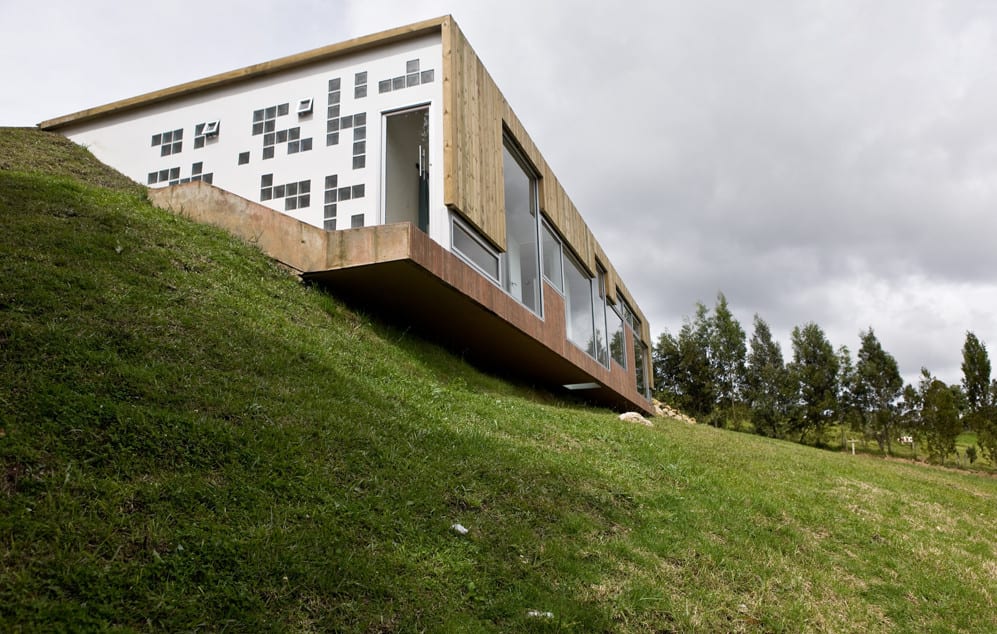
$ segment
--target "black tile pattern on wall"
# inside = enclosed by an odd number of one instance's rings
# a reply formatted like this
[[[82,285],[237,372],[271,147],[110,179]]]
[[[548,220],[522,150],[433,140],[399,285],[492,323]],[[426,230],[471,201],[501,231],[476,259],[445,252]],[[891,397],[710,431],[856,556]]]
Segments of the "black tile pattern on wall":
[[[182,151],[183,128],[151,135],[152,137],[151,147],[160,147],[160,156],[167,156],[179,153]]]
[[[378,93],[386,93],[406,88],[434,82],[435,78],[435,69],[420,70],[420,59],[406,61],[405,74],[391,78],[382,80],[378,82]]]

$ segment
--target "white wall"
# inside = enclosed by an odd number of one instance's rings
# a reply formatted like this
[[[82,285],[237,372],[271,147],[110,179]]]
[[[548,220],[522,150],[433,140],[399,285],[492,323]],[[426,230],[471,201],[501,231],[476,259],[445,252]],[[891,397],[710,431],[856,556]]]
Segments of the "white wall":
[[[202,163],[202,174],[212,174],[212,184],[321,228],[323,224],[326,176],[337,174],[339,188],[364,185],[364,197],[337,202],[338,228],[348,228],[353,215],[362,214],[365,226],[381,223],[383,113],[424,103],[430,105],[430,236],[450,249],[447,209],[443,206],[442,107],[442,48],[439,35],[431,35],[198,94],[62,129],[67,137],[89,148],[98,158],[137,181],[155,188],[163,183],[149,184],[148,173],[179,168],[179,179],[191,179],[193,164]],[[353,169],[354,128],[339,130],[339,145],[326,146],[329,99],[329,79],[340,78],[340,118],[361,113],[366,114],[365,167]],[[300,139],[312,138],[312,150],[289,154],[287,141],[274,144],[274,158],[263,159],[264,134],[253,135],[253,112],[286,103],[290,112],[275,119],[276,131],[299,127]],[[308,207],[285,211],[285,198],[261,201],[261,177],[272,173],[274,186],[309,181],[310,187]],[[380,94],[378,82],[406,76],[406,61],[419,60],[420,83]],[[179,153],[161,156],[161,146],[152,146],[153,135],[182,128],[182,147]],[[219,136],[207,139],[204,147],[195,148],[195,125],[220,120]],[[367,72],[367,96],[355,98],[355,74]],[[296,112],[299,100],[313,98],[313,114],[300,117]],[[432,83],[422,83],[422,71],[433,71]],[[249,152],[249,163],[239,166],[239,154]]]

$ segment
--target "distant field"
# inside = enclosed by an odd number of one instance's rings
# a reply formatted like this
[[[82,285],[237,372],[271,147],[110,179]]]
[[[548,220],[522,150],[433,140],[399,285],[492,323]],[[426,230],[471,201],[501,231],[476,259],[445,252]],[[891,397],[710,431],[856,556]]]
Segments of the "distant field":
[[[658,418],[652,428],[619,422],[614,413],[580,406],[478,372],[453,355],[348,308],[317,288],[302,285],[243,242],[152,208],[139,188],[58,137],[33,131],[0,130],[0,583],[0,629],[13,631],[456,632],[997,632],[997,478],[809,447]]]

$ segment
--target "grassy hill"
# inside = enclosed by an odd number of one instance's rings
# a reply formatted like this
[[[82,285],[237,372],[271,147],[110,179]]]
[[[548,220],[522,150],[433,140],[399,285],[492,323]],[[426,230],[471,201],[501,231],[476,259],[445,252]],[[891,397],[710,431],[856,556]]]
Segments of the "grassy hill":
[[[249,245],[155,209],[139,188],[58,136],[28,130],[0,129],[0,625],[7,631],[482,631],[991,632],[997,630],[997,479],[837,453],[660,419],[653,429],[621,423],[612,412],[573,406],[479,373],[446,352],[359,314],[279,269]]]

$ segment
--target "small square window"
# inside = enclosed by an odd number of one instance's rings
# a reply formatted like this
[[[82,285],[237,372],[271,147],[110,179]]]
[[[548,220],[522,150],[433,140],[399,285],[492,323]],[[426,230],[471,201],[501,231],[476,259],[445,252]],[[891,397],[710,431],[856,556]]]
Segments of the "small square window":
[[[277,116],[286,116],[289,112],[289,103],[283,103],[278,106],[277,111]]]
[[[352,187],[352,198],[354,199],[363,198],[365,194],[365,184],[359,184]]]
[[[161,182],[166,181],[169,179],[169,169],[159,170],[159,176],[158,180]]]
[[[295,210],[297,207],[297,198],[293,197],[285,198],[285,210]]]
[[[337,191],[334,189],[330,189],[325,191],[324,198],[324,202],[327,204],[338,202],[337,199]]]
[[[339,130],[340,126],[339,119],[331,119],[327,121],[327,132],[334,132]]]
[[[356,114],[353,118],[354,126],[360,126],[366,124],[366,112]]]
[[[434,69],[429,69],[431,70],[422,71],[421,76],[421,84],[432,83],[434,80]]]
[[[277,110],[276,106],[266,107],[265,114],[265,119],[270,120],[275,119],[277,114]]]
[[[304,194],[310,192],[310,180],[303,181],[298,181],[298,189],[299,193]]]
[[[299,102],[297,110],[297,114],[300,116],[304,115],[311,114],[313,110],[313,98],[306,98],[308,99],[303,99]]]
[[[327,146],[337,145],[339,141],[339,132],[335,133],[331,133],[327,134],[326,141]]]
[[[264,119],[264,109],[254,110],[253,117],[253,122],[262,122]]]
[[[353,169],[361,169],[365,167],[365,156],[355,156],[353,159]]]
[[[281,143],[285,143],[288,139],[288,130],[280,130],[282,131],[277,131],[275,136],[276,142]]]
[[[328,231],[336,231],[336,218],[328,218],[324,220],[324,229]]]
[[[173,137],[175,141],[177,140],[181,140],[183,137],[183,129],[178,129],[173,131]]]
[[[264,132],[267,133],[274,132],[276,129],[276,121],[271,119],[264,122]]]
[[[391,91],[391,80],[383,80],[378,83],[378,89],[379,93],[385,93]]]
[[[168,144],[165,144],[161,146],[161,157],[164,156],[168,156],[172,153],[171,152],[172,145]]]
[[[195,126],[195,136],[199,136],[202,135],[205,127],[205,123],[200,123]]]
[[[264,146],[270,146],[275,144],[277,137],[277,133],[268,133],[264,135],[263,142]]]
[[[152,136],[152,146],[158,146],[162,144],[162,134],[156,134]]]
[[[363,98],[367,96],[367,85],[355,86],[354,98],[357,99]]]
[[[306,208],[310,206],[310,195],[307,194],[299,196],[298,201],[298,208]]]
[[[273,146],[263,147],[263,159],[269,159],[274,158],[275,152]]]
[[[406,76],[406,87],[411,87],[419,85],[420,81],[420,77],[418,73],[414,73]]]
[[[345,201],[351,199],[351,187],[343,187],[338,190],[338,197],[339,201]]]
[[[288,129],[288,140],[298,140],[300,137],[300,127],[296,127]]]
[[[340,90],[340,78],[334,78],[329,80],[328,87],[329,92]]]
[[[213,182],[213,173],[208,173],[203,175],[203,181],[207,183],[212,184]]]
[[[179,167],[175,167],[170,169],[169,177],[171,180],[174,179],[179,179],[180,175],[180,169]]]
[[[261,177],[261,186],[266,187],[272,186],[273,182],[273,174],[266,174]]]
[[[364,227],[364,214],[356,214],[351,217],[351,228],[359,228]]]
[[[194,148],[197,149],[204,147],[205,143],[205,137],[203,136],[197,136],[194,140]]]
[[[271,187],[266,187],[261,190],[261,201],[271,200],[273,196],[273,191]]]
[[[287,150],[288,154],[298,153],[300,149],[300,142],[296,141],[292,141],[287,143]]]
[[[294,183],[290,183],[285,186],[285,195],[292,196],[297,195],[298,191],[298,185],[295,181]]]
[[[203,162],[197,162],[192,164],[191,174],[201,174],[203,171]]]
[[[238,165],[249,164],[250,152],[246,151],[248,152],[243,152],[238,155]]]
[[[349,115],[341,118],[340,123],[341,129],[351,128],[353,124],[353,117]]]
[[[355,74],[355,85],[362,85],[367,83],[367,71],[362,71],[364,72],[359,72]]]
[[[326,204],[324,207],[325,217],[328,218],[335,217],[337,212],[337,204]]]
[[[325,178],[325,189],[333,188],[337,187],[338,179],[338,175],[330,175]]]
[[[283,198],[285,195],[285,185],[276,185],[273,190],[274,198]]]
[[[340,92],[336,92],[330,93],[328,97],[328,101],[329,105],[339,104],[341,100]]]
[[[181,152],[182,146],[182,142],[175,142],[172,146],[172,153],[175,154]]]
[[[256,136],[262,134],[264,130],[264,122],[253,123],[252,130],[252,135]]]
[[[165,143],[171,143],[173,140],[173,133],[171,132],[166,132],[162,134],[162,142]]]
[[[148,184],[154,184],[157,182],[158,178],[158,173],[156,172],[152,172],[148,174]]]
[[[364,141],[358,141],[353,144],[353,153],[355,156],[365,154],[365,150],[366,142]]]
[[[338,120],[341,111],[339,105],[329,106],[327,113],[327,118],[330,120]]]
[[[366,136],[366,126],[361,126],[359,127],[354,127],[353,137],[355,141],[360,141],[365,140]]]
[[[406,78],[403,76],[392,78],[392,89],[397,90],[405,88],[405,79]]]
[[[312,138],[301,139],[301,151],[308,151],[312,149]]]
[[[417,59],[413,60],[406,61],[406,73],[412,73],[420,71],[420,61]]]

